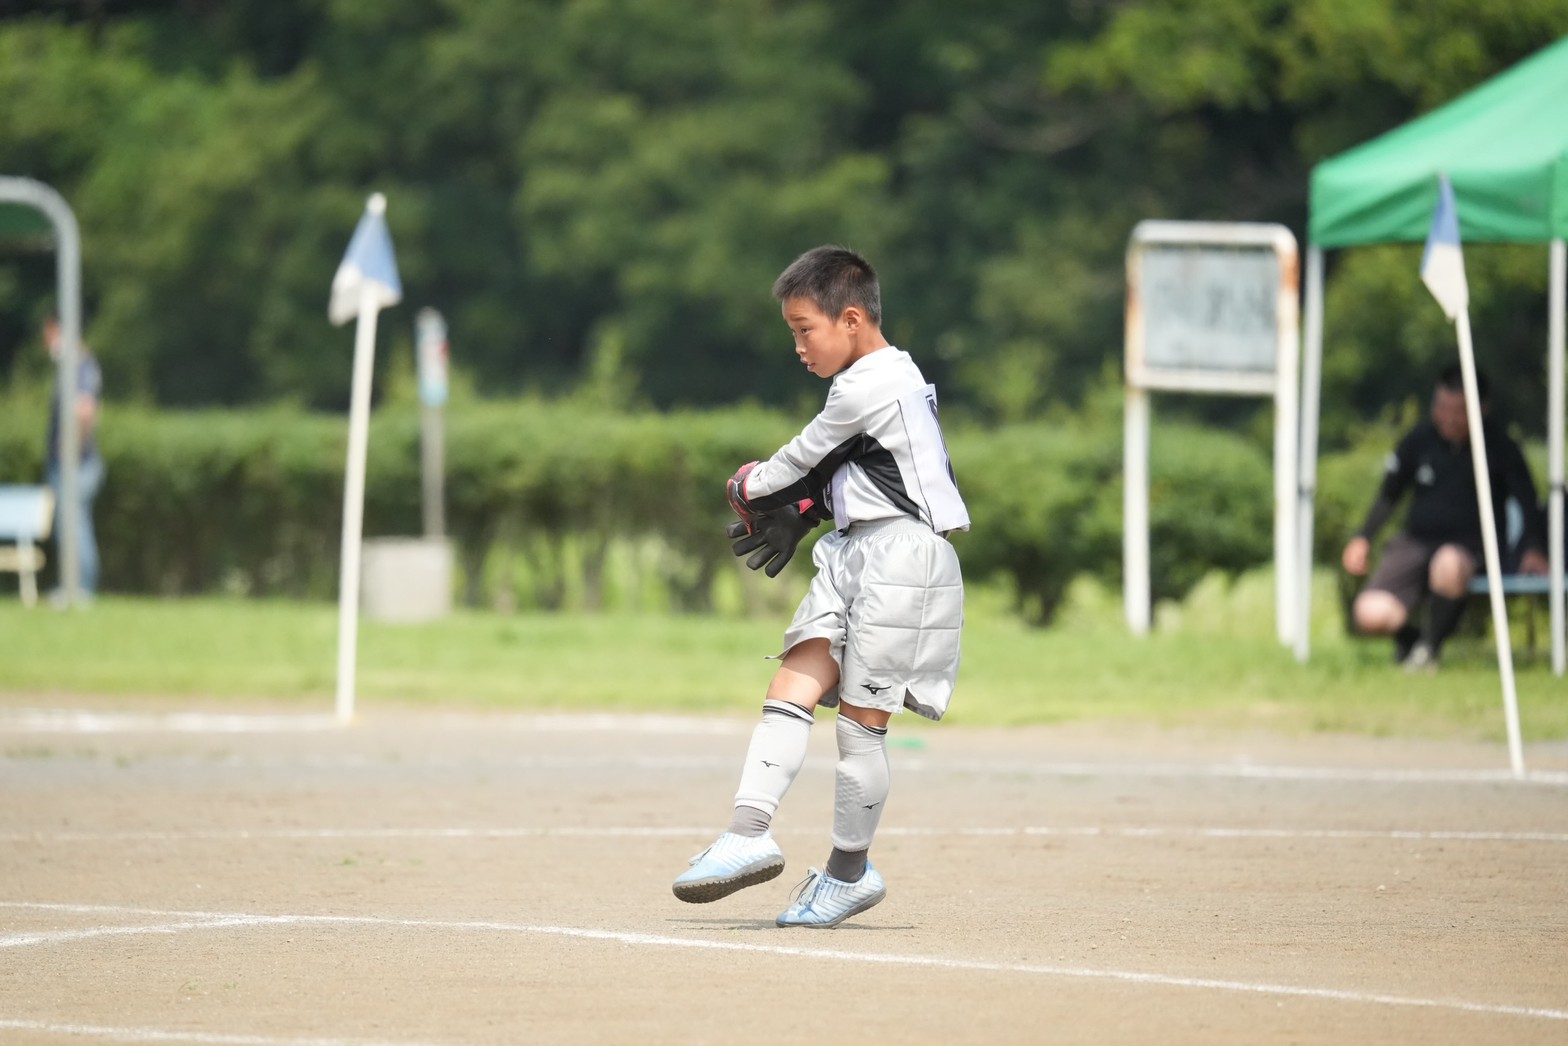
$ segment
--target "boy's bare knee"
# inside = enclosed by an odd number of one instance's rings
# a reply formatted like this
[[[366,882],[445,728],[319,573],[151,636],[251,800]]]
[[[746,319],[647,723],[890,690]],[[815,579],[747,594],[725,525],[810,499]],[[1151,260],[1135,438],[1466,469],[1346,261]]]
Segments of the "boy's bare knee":
[[[823,696],[835,688],[839,680],[838,664],[832,657],[830,642],[826,639],[817,638],[802,641],[786,652],[770,684],[766,695],[768,699],[787,701],[813,710]]]
[[[1370,590],[1362,593],[1356,598],[1353,609],[1353,617],[1358,631],[1364,634],[1379,635],[1393,634],[1406,623],[1408,613],[1402,603],[1390,593],[1377,590]]]
[[[839,711],[841,715],[863,726],[879,729],[885,729],[890,721],[892,713],[886,710],[868,708],[851,704],[846,701],[841,701]]]
[[[1440,547],[1433,557],[1429,567],[1429,587],[1433,593],[1448,599],[1460,599],[1466,594],[1469,583],[1475,572],[1475,563],[1469,552],[1459,546],[1450,544]]]

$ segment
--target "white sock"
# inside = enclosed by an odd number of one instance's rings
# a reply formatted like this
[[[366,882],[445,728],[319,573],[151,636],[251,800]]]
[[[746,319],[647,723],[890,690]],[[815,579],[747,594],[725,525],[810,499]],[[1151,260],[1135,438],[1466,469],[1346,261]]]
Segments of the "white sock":
[[[762,719],[753,732],[735,797],[736,806],[747,806],[762,811],[770,820],[804,763],[809,741],[809,731],[814,720],[810,711],[796,704],[771,699],[764,702]]]
[[[886,729],[866,727],[841,714],[837,717],[836,732],[839,754],[835,777],[835,811],[831,841],[835,848],[845,851],[868,851],[875,834],[890,788],[890,773],[886,750]]]

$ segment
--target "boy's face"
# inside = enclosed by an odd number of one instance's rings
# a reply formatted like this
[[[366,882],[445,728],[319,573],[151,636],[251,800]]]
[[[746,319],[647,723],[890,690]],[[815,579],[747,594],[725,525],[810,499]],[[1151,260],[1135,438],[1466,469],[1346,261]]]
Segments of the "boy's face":
[[[1440,387],[1435,391],[1431,409],[1431,419],[1440,436],[1446,441],[1457,446],[1466,442],[1469,436],[1469,424],[1464,393]]]
[[[831,378],[858,359],[856,334],[861,326],[861,312],[853,307],[848,308],[837,318],[829,317],[811,300],[804,298],[789,298],[782,302],[782,314],[793,335],[796,354],[811,373],[823,378]]]

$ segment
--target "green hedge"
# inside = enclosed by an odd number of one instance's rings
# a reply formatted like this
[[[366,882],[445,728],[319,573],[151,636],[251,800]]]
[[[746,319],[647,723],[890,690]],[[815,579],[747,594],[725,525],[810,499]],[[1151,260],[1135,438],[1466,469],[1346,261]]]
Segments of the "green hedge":
[[[676,609],[707,609],[713,604],[715,582],[733,561],[721,531],[728,516],[721,485],[739,463],[768,454],[795,433],[800,419],[756,408],[673,414],[618,412],[554,400],[469,403],[447,411],[446,519],[460,557],[462,597],[471,604],[551,608],[565,605],[571,587],[588,606],[603,599],[607,569],[642,571]],[[336,590],[346,419],[286,409],[176,413],[110,405],[100,437],[110,473],[96,510],[106,590],[172,594],[225,591],[327,598]],[[1074,576],[1085,572],[1118,584],[1121,574],[1121,422],[1113,418],[949,432],[950,448],[975,527],[954,539],[969,578],[1007,583],[1030,620],[1049,622]],[[1152,581],[1156,598],[1178,598],[1210,570],[1239,571],[1272,560],[1270,449],[1231,433],[1162,425],[1151,454]],[[420,527],[418,408],[378,410],[371,427],[366,496],[366,536],[416,534]],[[1334,557],[1374,483],[1380,449],[1323,462],[1319,500],[1318,555]],[[42,407],[0,403],[0,482],[34,482],[38,477]],[[651,553],[617,556],[630,543]]]
[[[959,539],[967,572],[1005,577],[1013,584],[1021,608],[1032,621],[1050,621],[1076,574],[1087,573],[1119,586],[1122,578],[1123,454],[1120,427],[1065,426],[1015,427],[954,441],[955,463],[976,524],[971,534]],[[1269,459],[1260,449],[1230,434],[1165,424],[1150,449],[1151,588],[1156,599],[1180,597],[1212,570],[1237,572],[1272,559],[1272,490]]]

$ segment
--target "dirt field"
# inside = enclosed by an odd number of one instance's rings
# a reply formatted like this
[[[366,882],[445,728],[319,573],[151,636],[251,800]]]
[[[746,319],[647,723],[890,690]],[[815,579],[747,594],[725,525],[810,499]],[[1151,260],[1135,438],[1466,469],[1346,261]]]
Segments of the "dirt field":
[[[1568,1032],[1568,745],[1527,748],[1528,780],[1512,780],[1502,747],[1383,741],[1163,734],[1141,728],[923,729],[892,749],[894,789],[873,857],[890,884],[886,902],[834,931],[774,927],[794,883],[827,855],[834,735],[821,715],[810,761],[774,825],[790,864],[782,878],[708,906],[677,903],[668,883],[724,824],[751,721],[455,716],[368,709],[346,730],[325,717],[31,711],[11,698],[0,716],[0,1034],[5,1043],[147,1042],[248,1044],[391,1043],[1566,1043]]]

